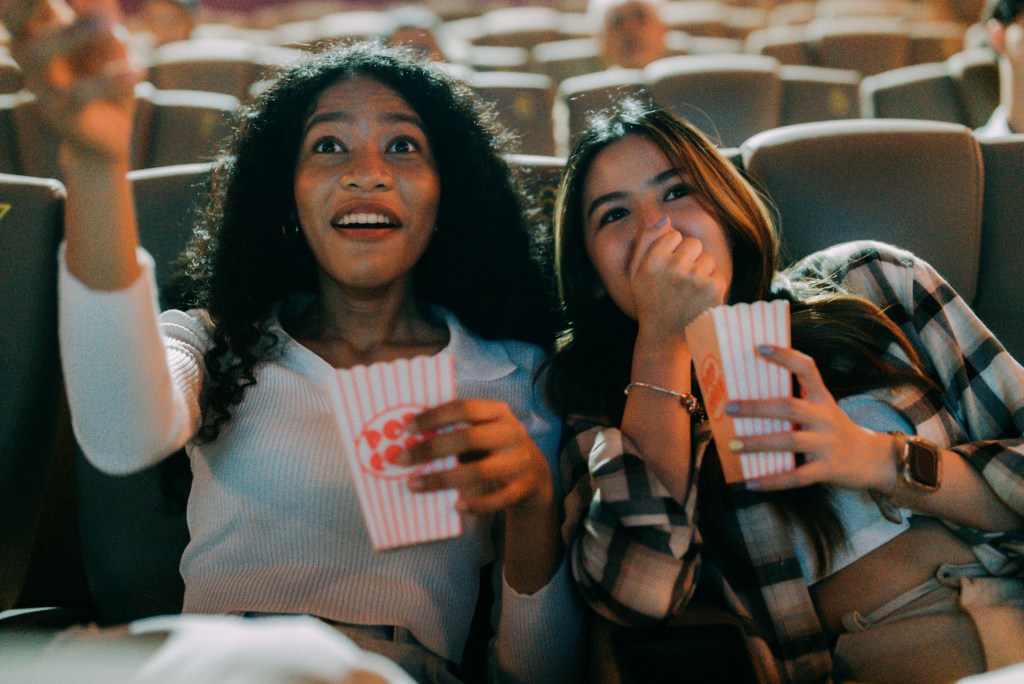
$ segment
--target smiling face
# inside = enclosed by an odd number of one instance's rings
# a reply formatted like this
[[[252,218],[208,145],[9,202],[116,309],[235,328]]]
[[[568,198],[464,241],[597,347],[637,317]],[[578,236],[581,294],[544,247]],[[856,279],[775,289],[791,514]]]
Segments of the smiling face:
[[[646,135],[631,134],[605,147],[594,157],[583,186],[582,203],[584,241],[587,253],[611,298],[624,313],[635,320],[637,308],[629,278],[629,264],[636,247],[638,233],[652,226],[667,216],[673,228],[685,237],[694,237],[702,243],[704,252],[714,258],[715,268],[712,277],[717,281],[723,302],[727,300],[732,277],[732,257],[728,239],[720,221],[699,200],[688,174],[680,176],[660,148]]]
[[[414,267],[428,247],[437,218],[441,184],[427,136],[418,115],[398,93],[374,79],[356,76],[325,88],[306,122],[296,163],[294,191],[299,223],[318,265],[320,289],[335,288],[349,292],[375,292],[408,287]]]

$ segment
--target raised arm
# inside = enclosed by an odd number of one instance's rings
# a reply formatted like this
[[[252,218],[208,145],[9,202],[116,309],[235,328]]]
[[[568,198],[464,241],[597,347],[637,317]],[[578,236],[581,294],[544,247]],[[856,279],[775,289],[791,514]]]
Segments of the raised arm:
[[[68,189],[65,223],[68,269],[88,287],[101,290],[121,289],[134,281],[140,271],[136,259],[137,233],[131,191],[124,174],[128,171],[134,102],[133,90],[137,75],[130,65],[109,2],[79,2],[80,16],[61,0],[4,0],[3,20],[10,33],[12,54],[22,67],[28,88],[36,95],[38,108],[49,129],[60,140],[60,159]]]

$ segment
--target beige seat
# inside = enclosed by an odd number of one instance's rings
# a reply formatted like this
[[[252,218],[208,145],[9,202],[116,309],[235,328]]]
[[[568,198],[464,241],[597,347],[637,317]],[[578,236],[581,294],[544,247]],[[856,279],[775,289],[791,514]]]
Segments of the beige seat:
[[[909,64],[918,64],[943,61],[964,48],[965,25],[954,22],[930,21],[915,21],[907,23],[907,28],[910,39],[910,47]]]
[[[855,71],[800,65],[782,65],[779,69],[782,89],[781,124],[789,124],[855,118],[859,117],[858,93],[860,74]]]
[[[550,78],[541,74],[494,71],[473,73],[468,79],[470,86],[486,101],[494,103],[496,113],[503,124],[519,136],[519,149],[523,154],[548,155],[554,154],[554,139],[552,119],[554,100],[554,90]]]
[[[765,55],[729,55],[703,56],[694,55],[671,57],[655,61],[644,69],[644,75],[655,101],[692,122],[720,146],[734,147],[755,133],[778,126],[781,122],[781,86],[778,61]]]
[[[132,143],[132,168],[144,168],[212,160],[231,128],[232,121],[240,103],[233,96],[202,91],[159,91],[146,82],[135,87],[137,100]],[[5,133],[0,139],[0,171],[44,178],[62,178],[53,143],[53,137],[42,123],[32,95],[26,91],[15,95],[0,96],[0,132]]]
[[[13,93],[17,92],[23,88],[23,80],[21,71],[19,66],[1,46],[0,49],[0,94]]]
[[[784,259],[792,260],[837,243],[860,239],[875,239],[909,249],[932,263],[969,302],[976,293],[981,233],[983,177],[980,150],[970,130],[960,125],[929,121],[859,119],[786,126],[754,136],[741,146],[745,171],[768,192],[780,215]]]
[[[248,97],[252,84],[275,77],[290,65],[299,61],[305,55],[302,51],[281,47],[255,45],[246,41],[225,39],[219,40],[206,39],[175,42],[157,48],[151,58],[147,78],[158,90],[198,90],[232,95],[242,101]]]
[[[971,128],[976,128],[984,124],[998,104],[999,93],[998,70],[991,52],[987,50],[974,50],[956,54],[943,62],[915,65],[877,74],[863,79],[860,86],[860,103],[862,116],[872,118],[918,118],[961,123]]]
[[[1024,242],[1021,230],[1024,225],[1024,135],[1015,135],[1004,138],[980,141],[984,163],[985,177],[984,210],[982,227],[979,278],[974,307],[978,314],[1015,358],[1024,364],[1024,288],[1021,284],[1021,266],[1024,262]]]
[[[672,29],[682,31],[690,35],[727,38],[734,37],[729,22],[728,8],[726,4],[711,0],[688,0],[684,2],[672,2],[664,3],[660,8],[660,15],[667,26]]]
[[[576,137],[586,126],[587,118],[594,112],[606,109],[610,105],[626,97],[650,98],[643,70],[635,69],[615,69],[577,76],[565,80],[558,86],[553,116],[554,124],[556,151],[559,156],[566,156]]]
[[[523,6],[494,9],[480,16],[477,22],[478,33],[470,38],[471,42],[478,45],[487,45],[522,48],[529,50],[539,43],[560,40],[574,36],[565,32],[562,27],[563,20],[560,12],[552,8]]]
[[[568,78],[601,71],[602,66],[599,56],[599,44],[595,38],[578,38],[536,44],[531,51],[531,62],[534,71],[548,75],[556,85]]]
[[[859,71],[863,76],[874,74],[908,65],[910,61],[910,37],[900,19],[852,17],[843,17],[832,19],[816,19],[807,25],[807,38],[815,54],[815,63],[821,66]]]
[[[807,44],[804,24],[795,25],[784,24],[770,26],[753,31],[746,37],[743,51],[754,54],[761,54],[778,59],[781,63],[791,65],[809,65],[813,64],[812,56],[809,52]]]
[[[4,256],[4,265],[0,272],[0,377],[0,565],[0,611],[15,607],[24,596],[31,560],[43,510],[45,484],[52,469],[52,456],[59,408],[60,376],[56,322],[57,247],[61,237],[65,191],[58,181],[0,174],[0,251]]]

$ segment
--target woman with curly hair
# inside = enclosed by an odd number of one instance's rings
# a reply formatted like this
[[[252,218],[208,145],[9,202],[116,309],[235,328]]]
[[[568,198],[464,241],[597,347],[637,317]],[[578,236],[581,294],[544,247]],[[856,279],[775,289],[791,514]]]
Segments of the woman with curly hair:
[[[589,604],[611,621],[630,626],[662,626],[685,612],[695,594],[726,606],[741,620],[758,681],[819,681],[946,682],[1024,659],[1024,582],[1019,578],[1024,556],[1024,372],[944,280],[922,259],[889,245],[868,241],[834,246],[778,273],[777,241],[770,214],[754,189],[698,130],[665,110],[629,102],[593,122],[568,160],[557,209],[556,253],[559,287],[569,324],[550,363],[549,392],[553,404],[569,416],[575,435],[563,451],[568,542],[575,575]],[[723,408],[729,415],[789,420],[792,431],[713,442],[684,329],[710,306],[781,298],[790,301],[792,348],[759,346],[761,357],[793,374],[800,389],[793,399],[734,401]],[[801,455],[793,472],[727,485],[718,454],[791,451]]]
[[[178,286],[190,309],[156,315],[152,259],[139,248],[127,172],[134,72],[120,60],[109,26],[92,16],[31,38],[32,23],[16,22],[27,2],[7,5],[14,43],[42,109],[59,136],[68,189],[66,239],[60,258],[62,356],[76,435],[89,460],[108,473],[130,473],[154,464],[185,445],[194,477],[188,507],[190,542],[181,560],[185,613],[308,614],[324,619],[365,647],[391,657],[420,681],[453,681],[469,635],[483,567],[494,562],[491,672],[518,681],[560,681],[572,677],[579,624],[559,539],[561,487],[553,473],[560,428],[533,381],[547,338],[543,287],[533,264],[520,194],[502,154],[508,141],[488,112],[456,81],[400,53],[367,44],[316,56],[290,70],[248,107],[216,170],[206,213],[186,254]],[[338,369],[445,352],[455,357],[458,398],[418,415],[407,429],[429,436],[398,458],[408,466],[456,454],[454,469],[410,479],[414,491],[457,490],[464,531],[455,539],[374,553],[360,514],[352,475],[344,464],[342,437],[330,414],[326,383]]]

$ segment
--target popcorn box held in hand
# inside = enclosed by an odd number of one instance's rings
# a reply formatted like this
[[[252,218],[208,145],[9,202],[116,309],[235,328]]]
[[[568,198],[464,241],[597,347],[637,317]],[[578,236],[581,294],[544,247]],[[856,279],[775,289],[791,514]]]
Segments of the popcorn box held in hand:
[[[789,371],[764,359],[755,350],[759,344],[790,347],[789,303],[785,299],[714,307],[695,319],[685,330],[726,481],[735,482],[791,471],[795,464],[793,452],[749,453],[735,454],[726,447],[732,440],[748,436],[790,431],[790,421],[759,418],[733,418],[725,413],[725,404],[732,400],[760,399],[792,396],[792,379]]]
[[[353,475],[364,519],[374,551],[454,537],[462,533],[461,519],[455,508],[457,493],[454,489],[427,493],[412,493],[408,487],[408,478],[414,474],[427,473],[453,468],[456,464],[455,455],[412,467],[401,467],[396,462],[397,454],[404,448],[421,440],[420,436],[406,433],[403,426],[407,420],[425,410],[456,398],[454,357],[443,353],[432,357],[426,356],[337,370],[329,386],[335,418],[343,436],[349,465]]]

